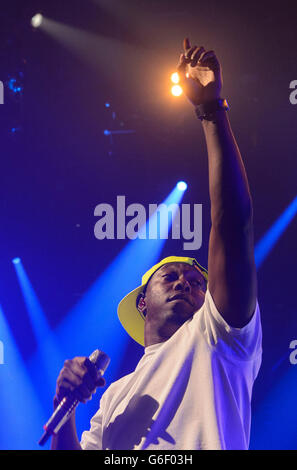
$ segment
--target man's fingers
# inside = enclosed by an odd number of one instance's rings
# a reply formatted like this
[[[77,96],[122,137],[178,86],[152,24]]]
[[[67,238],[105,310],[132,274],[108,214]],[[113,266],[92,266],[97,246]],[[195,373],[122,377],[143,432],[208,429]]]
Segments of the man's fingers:
[[[191,48],[190,42],[188,38],[184,38],[183,43],[183,47],[185,52],[189,49]]]
[[[87,357],[77,357],[71,360],[66,360],[57,380],[57,387],[56,394],[60,399],[72,391],[79,400],[84,402],[89,399],[99,385],[101,386],[105,386],[105,380],[100,380],[101,376],[96,367]]]
[[[100,387],[104,387],[106,384],[105,378],[104,377],[100,377],[96,382],[96,386]]]
[[[84,365],[83,358],[76,358],[76,360],[65,361],[65,367],[69,369],[75,374],[79,377],[82,378],[84,374],[85,374],[87,369],[86,368]]]
[[[181,71],[185,69],[187,64],[186,61],[184,54],[181,54],[179,60],[177,67],[178,68],[176,69]]]
[[[210,51],[205,51],[202,55],[201,53],[200,60],[200,61],[204,61],[206,59],[210,57],[213,57],[215,54],[213,50],[208,50]]]
[[[95,364],[90,361],[88,357],[86,357],[83,364],[88,371],[88,373],[92,376],[90,377],[96,378],[97,376],[97,370]]]
[[[95,390],[96,389],[90,390],[85,384],[81,384],[78,388],[75,388],[74,393],[74,394],[78,399],[79,401],[86,402],[86,401],[91,399],[92,394]]]
[[[73,387],[78,386],[81,384],[82,379],[80,375],[75,372],[74,371],[74,370],[67,367],[65,367],[62,374],[58,377],[58,384],[62,386],[64,385],[64,382],[66,382],[72,385]]]
[[[193,52],[191,56],[191,61],[190,63],[191,67],[195,67],[197,64],[197,63],[205,50],[203,46],[199,47],[196,47],[196,48]]]
[[[183,42],[184,54],[185,60],[184,58],[185,63],[191,65],[189,66],[194,67],[198,64],[205,66],[210,66],[214,70],[220,68],[220,65],[215,54],[214,50],[206,51],[203,46],[198,47],[196,46],[191,46],[189,38],[184,38]],[[180,71],[184,71],[183,67]]]
[[[211,69],[216,70],[214,69],[219,69],[220,65],[215,53],[212,49],[211,51],[203,52],[205,53],[201,54],[199,61],[199,65],[200,64],[204,66],[210,66]]]
[[[183,42],[184,52],[185,59],[188,64],[191,63],[192,67],[193,65],[194,67],[199,59],[200,54],[205,50],[203,46],[198,47],[195,45],[196,46],[191,46],[188,38],[185,38]],[[195,63],[192,64],[193,60]]]
[[[197,48],[197,46],[194,46],[192,47],[188,50],[186,51],[184,55],[185,55],[185,59],[187,63],[190,63],[192,59],[192,55]]]

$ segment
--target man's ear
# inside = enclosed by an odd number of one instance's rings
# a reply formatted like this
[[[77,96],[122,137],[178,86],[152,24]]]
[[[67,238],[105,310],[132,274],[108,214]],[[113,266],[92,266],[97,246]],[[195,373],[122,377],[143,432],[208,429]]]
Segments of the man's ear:
[[[140,311],[144,316],[146,313],[146,306],[145,295],[146,294],[142,293],[138,296],[137,303],[137,307],[138,311]]]

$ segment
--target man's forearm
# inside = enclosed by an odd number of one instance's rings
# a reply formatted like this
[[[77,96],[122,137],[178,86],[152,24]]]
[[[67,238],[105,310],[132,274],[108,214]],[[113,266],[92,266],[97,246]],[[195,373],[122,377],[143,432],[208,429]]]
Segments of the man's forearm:
[[[52,438],[51,450],[82,450],[77,436],[75,420],[75,413],[73,413],[69,419],[60,430],[57,435]]]
[[[247,178],[243,162],[235,139],[232,132],[228,116],[225,110],[221,110],[216,113],[215,123],[203,120],[202,124],[206,140],[208,154],[209,168],[209,186],[211,205],[211,214],[212,224],[217,226],[233,228],[244,227],[247,223],[251,221],[252,211],[252,201]]]

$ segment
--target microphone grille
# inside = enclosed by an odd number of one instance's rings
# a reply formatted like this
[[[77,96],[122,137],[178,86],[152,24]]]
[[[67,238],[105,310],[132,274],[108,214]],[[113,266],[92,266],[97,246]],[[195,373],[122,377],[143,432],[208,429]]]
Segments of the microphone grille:
[[[89,356],[89,360],[95,365],[97,369],[101,371],[102,375],[104,373],[107,368],[109,364],[110,360],[109,356],[104,352],[98,349],[97,349]]]

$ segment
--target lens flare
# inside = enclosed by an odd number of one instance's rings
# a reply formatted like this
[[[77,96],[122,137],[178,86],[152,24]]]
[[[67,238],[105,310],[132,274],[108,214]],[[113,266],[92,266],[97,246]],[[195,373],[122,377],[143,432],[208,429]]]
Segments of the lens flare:
[[[179,85],[175,85],[171,88],[171,92],[173,96],[180,96],[182,93],[182,89]]]
[[[171,77],[171,81],[175,84],[178,84],[180,80],[179,74],[177,72],[173,72],[175,73],[172,73]]]

